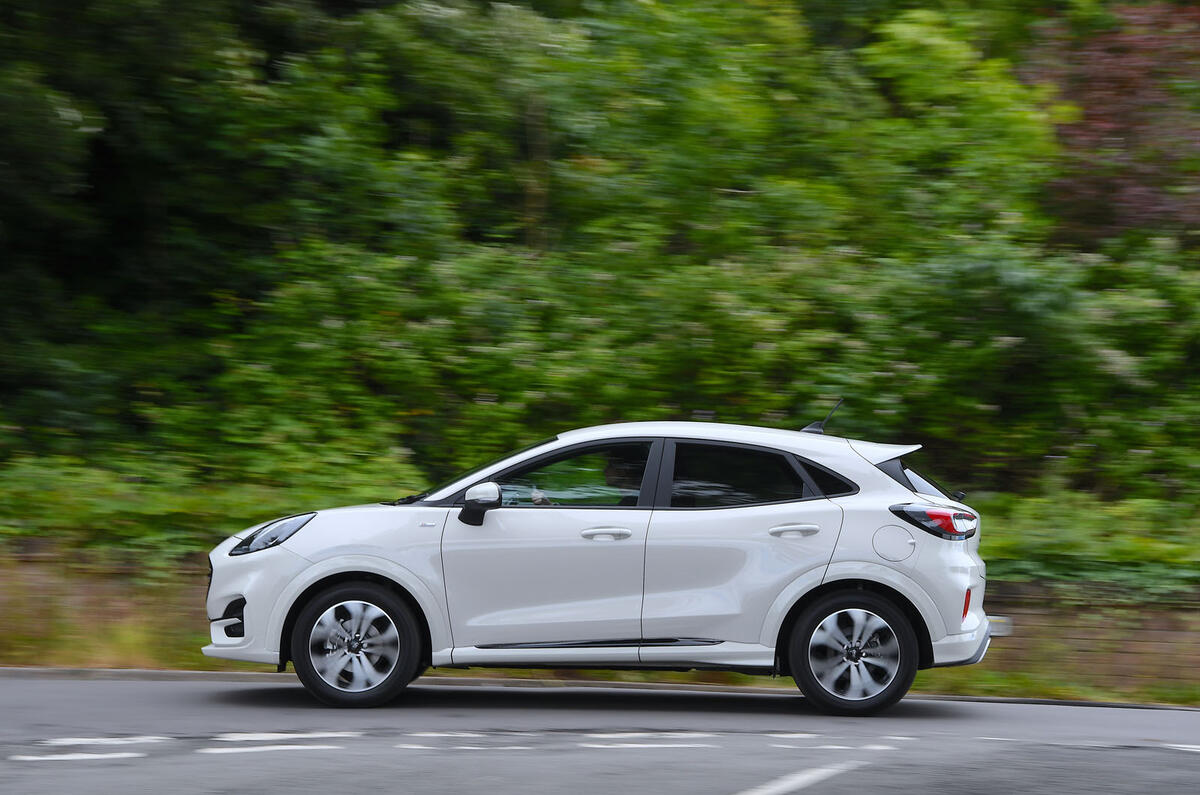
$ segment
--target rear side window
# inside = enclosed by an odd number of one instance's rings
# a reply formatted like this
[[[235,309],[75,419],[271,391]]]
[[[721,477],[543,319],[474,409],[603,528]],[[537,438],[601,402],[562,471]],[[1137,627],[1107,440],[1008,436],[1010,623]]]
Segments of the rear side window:
[[[828,497],[841,496],[855,493],[858,489],[854,484],[827,470],[807,462],[800,462],[806,472],[823,495]]]
[[[782,454],[729,446],[678,442],[675,446],[675,456],[670,505],[683,508],[704,508],[756,504],[802,499],[814,496],[788,459]]]

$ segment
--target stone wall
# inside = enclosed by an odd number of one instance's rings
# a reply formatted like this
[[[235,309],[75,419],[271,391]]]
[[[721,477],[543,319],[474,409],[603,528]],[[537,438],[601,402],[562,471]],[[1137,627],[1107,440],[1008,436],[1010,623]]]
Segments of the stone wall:
[[[1090,600],[1036,587],[990,587],[984,603],[988,613],[1011,616],[1014,634],[994,639],[984,664],[988,669],[1018,672],[1066,680],[1081,685],[1134,691],[1165,687],[1200,687],[1200,604],[1176,601],[1161,607],[1150,605],[1124,605],[1115,600],[1098,598]]]

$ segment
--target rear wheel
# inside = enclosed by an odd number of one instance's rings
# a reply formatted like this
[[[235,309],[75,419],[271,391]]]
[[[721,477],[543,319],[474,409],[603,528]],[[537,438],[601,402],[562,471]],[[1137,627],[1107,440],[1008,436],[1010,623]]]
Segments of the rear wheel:
[[[824,712],[846,715],[869,714],[893,705],[909,690],[917,670],[918,650],[916,635],[906,615],[891,602],[878,594],[864,591],[847,591],[829,595],[807,608],[796,623],[789,643],[789,663],[794,680],[811,703]]]
[[[418,674],[421,649],[416,621],[407,605],[391,591],[372,583],[349,583],[336,586],[317,595],[300,611],[292,635],[292,660],[299,679],[316,698],[330,705],[364,707],[380,705],[393,699]]]

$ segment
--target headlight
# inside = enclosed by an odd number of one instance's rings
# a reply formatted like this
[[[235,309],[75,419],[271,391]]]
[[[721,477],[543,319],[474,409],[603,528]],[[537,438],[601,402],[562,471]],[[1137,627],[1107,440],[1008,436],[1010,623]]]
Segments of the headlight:
[[[314,517],[316,513],[308,513],[300,515],[288,517],[271,522],[258,529],[239,542],[229,553],[232,556],[247,554],[278,545],[291,536]]]

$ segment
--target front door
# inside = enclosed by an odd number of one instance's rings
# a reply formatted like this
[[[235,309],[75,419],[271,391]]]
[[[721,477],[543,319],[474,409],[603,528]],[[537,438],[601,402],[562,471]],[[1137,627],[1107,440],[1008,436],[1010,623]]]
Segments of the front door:
[[[642,597],[643,555],[651,511],[652,486],[656,478],[661,440],[634,439],[583,444],[545,455],[493,478],[501,485],[502,506],[488,511],[480,527],[459,522],[457,509],[452,509],[443,537],[442,556],[456,662],[461,648],[514,649],[584,648],[609,645],[630,648],[636,660]],[[462,660],[484,659],[475,653]]]

